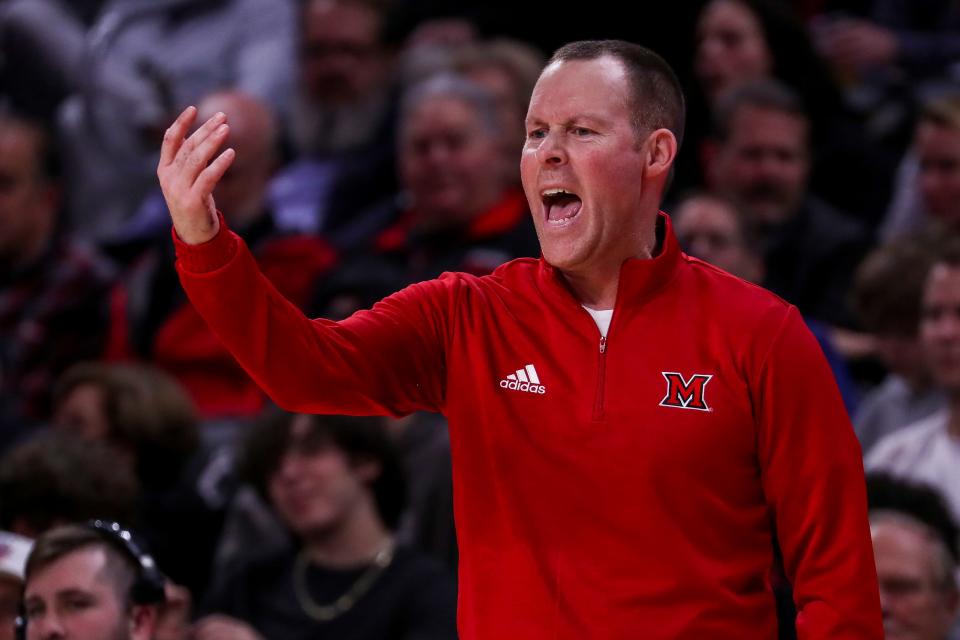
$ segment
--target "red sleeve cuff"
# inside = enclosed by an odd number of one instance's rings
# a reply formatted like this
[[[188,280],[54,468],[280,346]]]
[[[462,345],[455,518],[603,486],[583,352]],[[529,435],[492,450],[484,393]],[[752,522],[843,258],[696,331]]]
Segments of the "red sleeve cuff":
[[[222,214],[218,210],[219,229],[216,235],[208,241],[203,243],[194,245],[183,242],[172,228],[172,235],[177,259],[180,269],[186,272],[197,274],[212,272],[224,266],[236,255],[238,238],[228,227]]]

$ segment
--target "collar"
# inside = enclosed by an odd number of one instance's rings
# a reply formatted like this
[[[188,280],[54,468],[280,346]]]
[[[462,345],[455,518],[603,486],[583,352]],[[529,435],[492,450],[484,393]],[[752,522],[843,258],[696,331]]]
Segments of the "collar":
[[[682,256],[669,216],[662,211],[658,213],[656,224],[657,249],[653,258],[629,258],[621,265],[615,309],[626,303],[640,303],[654,295],[672,280]],[[569,302],[581,306],[580,302],[574,297],[561,271],[545,261],[541,255],[539,268],[541,281],[546,282],[552,293],[560,296]]]

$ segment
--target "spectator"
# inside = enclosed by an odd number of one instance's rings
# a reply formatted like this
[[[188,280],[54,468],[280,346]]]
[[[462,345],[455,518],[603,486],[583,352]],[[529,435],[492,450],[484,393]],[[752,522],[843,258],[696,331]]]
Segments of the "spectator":
[[[898,239],[873,251],[858,268],[853,286],[853,307],[861,323],[872,336],[875,356],[888,372],[881,384],[866,395],[854,419],[854,424],[863,452],[867,455],[877,441],[898,429],[922,419],[943,408],[945,399],[941,390],[934,385],[918,334],[924,282],[930,267],[929,243],[918,237]]]
[[[369,206],[396,190],[394,122],[396,117],[396,47],[388,40],[387,27],[390,3],[377,0],[310,0],[301,3],[299,77],[291,116],[285,127],[285,144],[293,162],[278,175],[272,194],[282,218],[301,231],[321,232],[344,245],[353,246],[360,242],[355,236],[359,231],[364,241],[391,221],[374,218],[357,221],[359,211],[370,213]]]
[[[900,185],[881,232],[883,237],[890,238],[932,225],[937,228],[954,232],[960,231],[960,93],[930,100],[923,109],[914,134],[913,147],[901,165]]]
[[[519,41],[507,39],[495,39],[469,45],[455,51],[452,58],[452,69],[487,89],[494,97],[500,117],[506,165],[509,179],[519,184],[519,176],[515,166],[515,160],[521,152],[525,135],[524,120],[533,88],[545,63],[543,54],[531,46]]]
[[[508,178],[501,146],[501,121],[490,93],[460,76],[437,75],[411,88],[404,98],[400,123],[400,166],[404,205],[397,212],[398,222],[379,235],[371,247],[373,256],[360,254],[342,268],[345,273],[362,271],[369,281],[389,283],[385,288],[392,291],[452,269],[483,275],[512,258],[537,255],[536,237],[523,194]],[[335,282],[327,284],[318,295],[321,309],[335,303],[328,295],[328,287],[341,288]],[[398,207],[399,203],[392,198],[388,206]]]
[[[785,87],[772,83],[746,86],[728,96],[719,112],[717,128],[718,150],[711,169],[712,182],[722,194],[732,199],[760,236],[764,249],[766,278],[763,285],[799,307],[805,316],[834,325],[850,324],[850,317],[845,302],[851,274],[870,244],[868,234],[860,224],[808,192],[810,165],[810,123],[796,96]]]
[[[226,637],[238,639],[281,638],[287,640],[349,637],[357,640],[389,638],[455,638],[455,589],[452,581],[437,564],[409,548],[396,546],[392,534],[405,504],[404,482],[400,462],[379,419],[280,414],[266,421],[249,437],[243,469],[262,495],[267,498],[296,539],[294,548],[241,564],[210,599],[207,609],[215,614],[199,620],[193,633],[196,640]]]
[[[960,606],[956,575],[957,564],[948,547],[932,528],[908,514],[891,511],[872,511],[870,519],[884,621],[885,637],[889,640],[948,640]]]
[[[123,465],[117,465],[114,451],[100,443],[86,442],[61,434],[46,433],[21,444],[7,452],[0,461],[0,529],[35,538],[55,526],[94,518],[133,521],[139,497],[139,487],[133,474]]]
[[[26,563],[24,597],[25,607],[26,637],[31,640],[66,638],[125,640],[153,640],[160,608],[165,599],[163,578],[152,561],[130,537],[130,533],[117,526],[115,532],[105,523],[98,522],[95,526],[69,525],[51,530],[37,540]]]
[[[867,475],[867,490],[886,634],[886,638],[907,638],[911,640],[955,640],[958,636],[956,570],[960,540],[957,527],[941,494],[927,485],[910,483],[882,473],[872,473]],[[947,634],[952,619],[955,632]]]
[[[68,74],[77,82],[74,95],[65,102],[59,116],[65,142],[72,225],[80,235],[105,241],[120,231],[146,196],[156,187],[156,149],[170,114],[212,92],[229,86],[258,98],[279,115],[289,109],[294,80],[294,12],[291,0],[226,0],[211,2],[192,0],[170,0],[163,2],[143,2],[139,0],[108,0],[92,28],[84,31],[84,53],[64,62],[71,65]]]
[[[137,359],[150,362],[173,376],[188,392],[202,417],[207,419],[256,416],[266,404],[264,395],[224,348],[187,301],[178,284],[168,236],[164,238],[132,271],[114,293],[115,299],[110,355],[111,360]],[[285,233],[278,229],[267,198],[269,178],[276,161],[277,129],[272,114],[264,104],[242,93],[230,91],[209,95],[198,107],[207,118],[220,110],[230,115],[231,121],[231,145],[246,158],[230,170],[218,187],[215,197],[222,198],[225,219],[252,247],[269,278],[290,299],[303,306],[307,304],[318,277],[327,271],[334,262],[334,254],[326,243],[315,237]]]
[[[20,610],[22,595],[25,563],[32,546],[32,540],[9,532],[0,531],[0,640],[15,640],[15,622]]]
[[[695,83],[690,93],[688,150],[681,156],[690,173],[678,172],[685,185],[697,184],[689,181],[708,172],[713,149],[709,139],[708,123],[716,120],[723,101],[732,93],[750,84],[775,81],[784,85],[796,94],[808,117],[811,157],[811,190],[832,204],[872,223],[887,204],[889,190],[884,187],[890,180],[896,161],[893,153],[884,153],[866,134],[859,120],[850,115],[826,66],[817,55],[804,28],[787,4],[773,0],[712,0],[705,4],[696,24]]]
[[[674,229],[681,246],[685,252],[712,264],[736,276],[758,284],[763,281],[764,267],[760,245],[743,216],[739,214],[733,202],[721,196],[704,192],[690,194],[681,198],[673,208]]]
[[[199,596],[205,589],[211,568],[211,558],[223,524],[225,508],[233,489],[229,451],[201,449],[194,408],[183,390],[172,378],[153,368],[142,366],[85,363],[74,366],[57,382],[53,423],[56,429],[90,440],[103,442],[113,450],[117,461],[130,469],[138,478],[142,491],[137,510],[143,535],[170,578]]]
[[[867,456],[865,463],[868,470],[885,471],[898,477],[930,484],[944,495],[955,519],[960,515],[960,446],[956,443],[960,436],[958,410],[960,394],[960,246],[954,241],[946,245],[934,261],[924,283],[920,328],[920,337],[928,359],[934,382],[947,394],[947,407],[928,417],[894,432],[878,442]]]
[[[108,315],[107,292],[113,277],[112,267],[90,248],[80,244],[64,232],[60,218],[60,183],[55,141],[42,125],[20,114],[0,108],[0,372],[0,405],[9,404],[11,412],[23,421],[44,419],[49,411],[49,395],[53,379],[75,360],[99,357],[105,345],[105,328]]]

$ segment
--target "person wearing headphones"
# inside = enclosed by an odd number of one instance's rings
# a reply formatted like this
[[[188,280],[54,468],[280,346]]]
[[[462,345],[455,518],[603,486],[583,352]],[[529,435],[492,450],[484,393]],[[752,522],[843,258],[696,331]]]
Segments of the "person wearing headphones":
[[[153,638],[165,598],[165,580],[152,559],[127,530],[112,522],[94,520],[84,524],[71,524],[49,530],[37,539],[26,562],[23,609],[18,625],[18,637],[24,640],[56,640],[66,638],[109,640],[149,640]]]

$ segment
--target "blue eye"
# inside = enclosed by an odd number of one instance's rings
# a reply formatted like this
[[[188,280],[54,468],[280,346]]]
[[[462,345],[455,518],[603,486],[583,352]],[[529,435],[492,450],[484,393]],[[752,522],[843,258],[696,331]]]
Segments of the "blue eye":
[[[540,139],[544,138],[546,134],[546,130],[541,128],[542,129],[535,129],[531,131],[526,136],[531,139]]]
[[[584,127],[575,127],[572,132],[577,136],[583,136],[592,135],[593,131]]]

